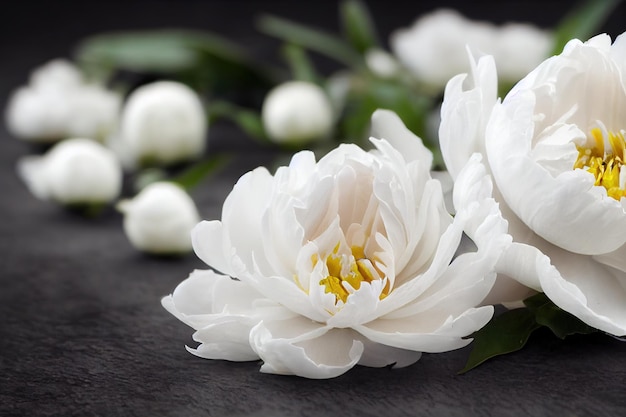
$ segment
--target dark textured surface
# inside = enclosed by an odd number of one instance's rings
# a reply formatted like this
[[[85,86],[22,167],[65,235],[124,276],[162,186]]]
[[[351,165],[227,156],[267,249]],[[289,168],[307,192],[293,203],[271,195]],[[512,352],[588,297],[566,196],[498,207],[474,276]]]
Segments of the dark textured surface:
[[[90,221],[32,197],[15,175],[15,161],[33,150],[0,128],[0,310],[0,415],[253,416],[386,415],[501,416],[617,416],[626,414],[626,344],[605,336],[577,337],[562,342],[541,331],[532,337],[526,350],[491,361],[463,376],[456,375],[467,357],[467,349],[440,355],[426,355],[414,366],[399,370],[357,368],[334,380],[320,381],[260,374],[259,363],[232,363],[199,359],[184,351],[192,331],[160,307],[160,298],[202,263],[193,256],[178,260],[150,258],[132,250],[121,229],[121,216],[111,210],[98,219]],[[247,2],[107,2],[77,4],[63,1],[11,6],[1,26],[0,102],[3,106],[9,91],[26,80],[27,71],[51,58],[69,54],[74,43],[83,35],[114,28],[174,26],[205,27],[233,36],[252,47],[258,56],[269,54],[275,44],[256,36],[251,21],[256,11],[264,8],[305,21],[336,27],[334,2],[305,6],[292,2],[268,2],[263,5]],[[242,136],[229,126],[213,126],[210,135],[214,147],[242,151],[235,164],[193,192],[203,218],[219,218],[222,201],[238,176],[257,165],[270,162],[269,155],[241,148]],[[508,6],[479,1],[483,11],[503,21],[521,13],[521,19],[549,25],[559,16],[559,2],[511,2]],[[409,23],[418,12],[403,4],[392,7],[386,2],[371,3],[384,32]],[[482,14],[464,4],[465,12],[477,18]],[[615,15],[611,28],[617,33],[621,19]],[[435,2],[426,2],[420,7],[431,8]]]

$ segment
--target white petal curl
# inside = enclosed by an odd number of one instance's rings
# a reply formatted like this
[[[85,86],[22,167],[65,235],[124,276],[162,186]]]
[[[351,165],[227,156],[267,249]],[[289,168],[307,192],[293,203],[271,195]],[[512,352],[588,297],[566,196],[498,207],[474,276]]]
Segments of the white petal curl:
[[[290,324],[283,321],[269,322],[261,322],[253,328],[250,334],[250,343],[264,362],[261,372],[289,375],[296,375],[313,379],[324,379],[336,377],[346,372],[357,364],[364,350],[363,343],[356,339],[352,331],[344,329],[332,329],[326,326],[309,321],[304,318],[294,318]]]

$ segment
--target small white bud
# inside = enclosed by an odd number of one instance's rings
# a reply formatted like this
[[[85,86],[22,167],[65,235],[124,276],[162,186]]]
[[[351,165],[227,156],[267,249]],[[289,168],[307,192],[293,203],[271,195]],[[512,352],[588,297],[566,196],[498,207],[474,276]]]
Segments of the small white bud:
[[[206,147],[207,117],[202,102],[196,93],[184,84],[171,81],[158,81],[138,88],[131,93],[123,110],[121,128],[117,139],[120,143],[118,147],[123,152],[127,152],[129,159],[135,163],[165,165],[198,158],[204,153]]]
[[[76,138],[66,140],[57,144],[42,156],[31,156],[23,158],[18,162],[18,172],[33,194],[39,198],[53,200],[65,205],[86,204],[98,204],[111,202],[119,196],[122,183],[122,171],[120,163],[112,152],[97,142],[89,139]]]
[[[382,49],[372,48],[365,53],[365,61],[368,68],[372,73],[382,78],[391,78],[398,74],[399,70],[399,65],[396,59],[390,54]]]
[[[291,81],[279,85],[269,92],[265,99],[262,110],[262,119],[267,134],[275,143],[289,143],[300,144],[311,140],[327,138],[333,127],[334,120],[332,104],[324,91],[315,84],[302,81]]]
[[[8,129],[15,136],[28,141],[50,143],[70,137],[83,137],[99,140],[105,139],[116,127],[121,105],[121,96],[97,84],[89,84],[84,81],[81,73],[72,63],[57,58],[32,72],[29,85],[18,88],[9,98],[5,116]]]
[[[170,254],[187,253],[192,248],[190,231],[201,220],[192,198],[183,189],[174,183],[164,182],[157,182],[146,186],[135,198],[121,201],[117,206],[118,210],[124,214],[124,230],[129,240],[134,247],[144,252],[156,254]]]

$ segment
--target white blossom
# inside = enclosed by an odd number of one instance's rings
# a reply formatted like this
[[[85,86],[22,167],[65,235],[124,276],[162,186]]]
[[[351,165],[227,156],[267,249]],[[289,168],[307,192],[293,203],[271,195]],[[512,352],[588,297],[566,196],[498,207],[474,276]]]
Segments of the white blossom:
[[[200,357],[238,361],[262,359],[261,372],[327,379],[342,374],[356,365],[406,367],[419,359],[422,352],[440,352],[456,349],[471,343],[466,337],[484,325],[494,314],[491,306],[477,307],[490,290],[495,277],[493,269],[502,248],[509,240],[492,199],[486,198],[457,212],[453,219],[446,211],[440,183],[430,177],[432,155],[392,112],[378,110],[373,117],[373,143],[377,149],[367,152],[353,144],[342,144],[317,162],[310,151],[298,152],[287,166],[279,168],[274,175],[260,167],[242,176],[224,203],[221,221],[203,221],[194,228],[191,239],[197,256],[219,272],[196,270],[161,302],[167,310],[196,330],[193,337],[201,345],[187,350]],[[479,249],[455,256],[465,226],[473,222],[478,230],[473,239]]]
[[[417,19],[411,27],[397,30],[391,35],[390,44],[395,55],[414,75],[419,80],[436,88],[443,88],[449,79],[455,75],[469,72],[466,49],[470,49],[475,55],[489,54],[494,57],[501,79],[508,83],[517,82],[551,53],[553,41],[551,33],[528,24],[510,23],[500,26],[487,22],[467,19],[455,10],[447,9],[438,9]]]
[[[626,105],[626,35],[619,36],[613,45],[608,35],[599,35],[584,43],[578,40],[569,41],[561,55],[547,59],[515,86],[502,102],[496,100],[497,78],[493,57],[487,56],[472,64],[471,74],[457,76],[448,83],[443,103],[440,139],[444,159],[456,183],[455,188],[464,189],[464,201],[454,201],[458,209],[474,200],[472,193],[482,197],[493,194],[500,206],[501,215],[508,223],[513,242],[496,266],[500,274],[489,302],[515,302],[525,297],[531,290],[542,291],[557,305],[593,327],[615,335],[626,335],[626,171],[623,167],[626,147],[625,135]]]
[[[102,85],[85,82],[83,75],[70,61],[56,59],[33,71],[31,75],[29,85],[18,88],[9,98],[5,116],[8,129],[12,134],[24,140],[35,142],[54,142],[71,137],[84,137],[103,141],[116,127],[122,98],[117,94],[106,89]]]
[[[197,94],[184,84],[172,81],[157,81],[137,88],[129,96],[123,110],[120,130],[114,139],[113,146],[128,166],[149,164],[166,165],[199,158],[204,154],[207,142],[207,116],[202,102]]]
[[[124,215],[123,227],[128,239],[134,247],[144,252],[156,254],[182,254],[191,251],[191,230],[201,220],[196,207],[190,196],[178,185],[168,182],[158,182],[147,185],[135,198],[120,201],[117,207]]]
[[[313,140],[326,139],[332,130],[335,118],[333,112],[333,106],[325,91],[313,83],[302,81],[290,81],[277,86],[269,92],[264,101],[262,108],[262,118],[265,130],[269,138],[276,143],[290,143],[301,144]]]
[[[372,48],[365,52],[365,61],[368,68],[372,73],[382,78],[391,78],[398,74],[400,68],[396,58],[384,50],[377,48]]]
[[[18,172],[34,195],[42,199],[50,199],[66,205],[108,203],[117,198],[120,193],[122,182],[122,172],[120,163],[112,152],[100,144],[90,139],[75,138],[65,140],[57,144],[42,156],[30,156],[22,158],[18,163]]]

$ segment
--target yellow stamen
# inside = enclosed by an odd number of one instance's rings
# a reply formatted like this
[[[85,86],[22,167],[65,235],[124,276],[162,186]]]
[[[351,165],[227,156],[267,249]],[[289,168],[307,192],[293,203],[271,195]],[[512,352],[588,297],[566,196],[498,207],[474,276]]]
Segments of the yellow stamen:
[[[623,184],[620,184],[620,175],[622,167],[626,160],[626,141],[624,137],[624,131],[616,133],[608,132],[608,143],[605,147],[605,136],[600,128],[595,128],[591,130],[593,142],[590,146],[577,146],[579,154],[573,168],[585,169],[594,175],[595,179],[594,185],[599,186],[603,186],[607,191],[607,195],[617,200],[619,200],[626,195],[626,189]]]
[[[350,256],[338,254],[340,245],[339,244],[334,248],[333,252],[326,257],[325,262],[329,275],[318,283],[324,286],[326,293],[331,293],[335,295],[336,303],[340,301],[345,303],[350,293],[345,284],[358,291],[363,281],[369,283],[380,278],[381,274],[375,267],[372,262],[365,257],[364,248],[359,246],[352,246]],[[381,300],[389,294],[390,288],[389,282],[387,282],[379,297]],[[318,255],[311,258],[314,266],[319,260]]]

